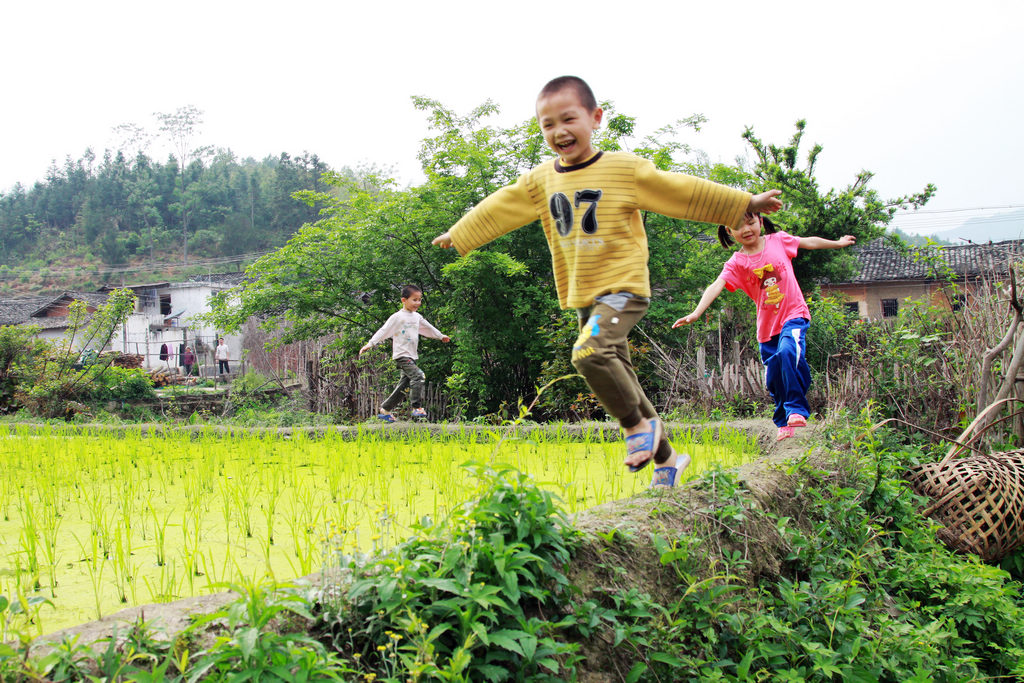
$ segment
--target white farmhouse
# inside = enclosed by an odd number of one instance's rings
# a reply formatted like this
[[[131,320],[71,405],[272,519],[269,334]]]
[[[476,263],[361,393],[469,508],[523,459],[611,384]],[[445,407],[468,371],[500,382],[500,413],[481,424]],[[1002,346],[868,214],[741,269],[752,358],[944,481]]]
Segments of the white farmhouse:
[[[198,316],[210,310],[209,301],[213,294],[229,289],[244,278],[242,272],[198,277],[182,282],[162,282],[119,287],[107,286],[100,289],[103,294],[121,288],[133,290],[137,297],[135,310],[129,317],[121,331],[115,333],[109,348],[116,351],[143,356],[143,367],[175,369],[181,367],[181,355],[189,345],[195,353],[201,374],[205,376],[216,374],[217,366],[213,355],[219,338],[224,338],[229,350],[232,373],[238,372],[242,346],[241,335],[222,334],[213,326],[198,320]]]
[[[92,349],[98,352],[110,350],[142,356],[142,366],[148,369],[165,368],[173,371],[181,367],[181,355],[189,345],[195,353],[201,374],[209,376],[218,372],[213,353],[219,338],[223,337],[228,347],[232,374],[239,372],[242,347],[242,335],[220,334],[215,327],[197,320],[198,316],[210,310],[209,302],[212,295],[238,284],[245,277],[241,272],[196,277],[184,282],[160,282],[136,285],[104,286],[97,292],[79,292],[67,291],[57,296],[0,301],[0,325],[33,325],[39,327],[37,337],[50,341],[67,340],[70,331],[67,317],[70,304],[75,300],[84,301],[90,314],[106,301],[108,293],[116,289],[131,289],[138,297],[134,311],[104,349]],[[71,343],[76,352],[82,352],[89,344],[81,332]]]

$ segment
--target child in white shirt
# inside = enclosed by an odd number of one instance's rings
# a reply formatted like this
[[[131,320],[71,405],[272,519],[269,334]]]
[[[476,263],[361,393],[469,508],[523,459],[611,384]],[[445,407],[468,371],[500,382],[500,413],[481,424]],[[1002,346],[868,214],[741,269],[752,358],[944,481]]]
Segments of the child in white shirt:
[[[388,338],[392,339],[393,357],[401,374],[399,382],[393,391],[383,402],[377,417],[386,422],[394,422],[395,418],[391,411],[402,399],[406,388],[410,389],[411,418],[416,419],[426,419],[427,415],[422,403],[425,374],[414,364],[418,357],[418,341],[420,335],[441,340],[447,344],[451,338],[439,331],[417,312],[422,303],[422,291],[416,285],[405,285],[401,291],[402,308],[391,316],[359,351],[360,356],[375,345]]]

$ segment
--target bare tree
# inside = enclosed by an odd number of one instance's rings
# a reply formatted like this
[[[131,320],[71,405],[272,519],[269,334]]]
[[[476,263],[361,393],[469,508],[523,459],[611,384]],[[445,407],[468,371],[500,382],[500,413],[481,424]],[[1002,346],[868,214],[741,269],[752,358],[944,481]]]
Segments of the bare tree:
[[[130,161],[135,159],[140,153],[144,153],[148,150],[153,136],[149,131],[135,123],[123,123],[113,127],[111,131],[114,139],[113,146],[116,151],[120,151]]]
[[[187,263],[188,248],[187,244],[188,236],[189,212],[186,194],[186,170],[191,162],[201,158],[211,150],[208,146],[193,147],[193,141],[198,132],[198,128],[202,123],[203,112],[192,104],[179,108],[173,113],[154,113],[160,123],[159,131],[173,144],[179,166],[179,177],[181,182],[179,207],[181,212],[183,243],[183,261]]]

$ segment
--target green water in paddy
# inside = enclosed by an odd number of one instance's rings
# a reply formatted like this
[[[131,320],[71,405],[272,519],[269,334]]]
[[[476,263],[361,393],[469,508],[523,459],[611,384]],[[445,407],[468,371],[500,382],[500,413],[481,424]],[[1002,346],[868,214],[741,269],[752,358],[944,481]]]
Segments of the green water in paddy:
[[[579,441],[535,431],[528,440],[507,439],[496,445],[495,434],[476,432],[449,437],[414,433],[397,440],[368,433],[347,440],[332,432],[312,438],[299,434],[286,438],[270,433],[225,436],[212,433],[154,436],[56,427],[43,429],[0,429],[0,594],[45,596],[55,605],[41,607],[32,628],[43,633],[99,618],[127,607],[223,590],[220,582],[267,576],[282,581],[318,572],[328,551],[377,552],[409,536],[413,525],[426,517],[437,519],[472,495],[474,483],[462,465],[469,461],[507,465],[527,473],[561,498],[564,509],[571,513],[639,493],[649,484],[651,469],[632,475],[622,464],[625,448],[620,440],[605,441],[598,432]],[[737,432],[705,430],[696,441],[690,433],[673,434],[673,445],[694,457],[685,478],[696,477],[715,461],[728,468],[756,458],[756,444]]]

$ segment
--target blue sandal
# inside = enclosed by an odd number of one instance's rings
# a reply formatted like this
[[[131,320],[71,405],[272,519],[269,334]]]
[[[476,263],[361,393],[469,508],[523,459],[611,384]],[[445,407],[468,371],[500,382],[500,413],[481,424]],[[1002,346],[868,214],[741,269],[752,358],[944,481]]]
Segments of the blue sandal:
[[[657,467],[654,471],[650,488],[674,488],[680,481],[682,472],[689,466],[691,460],[688,454],[677,454],[676,466],[665,466]]]
[[[650,456],[641,463],[627,466],[630,472],[639,472],[652,462],[656,451],[661,440],[663,432],[662,423],[656,418],[650,418],[649,422],[651,426],[651,430],[626,437],[627,455],[648,451]]]
[[[377,416],[378,419],[386,423],[393,423],[396,421],[394,415],[387,413],[379,413]]]

